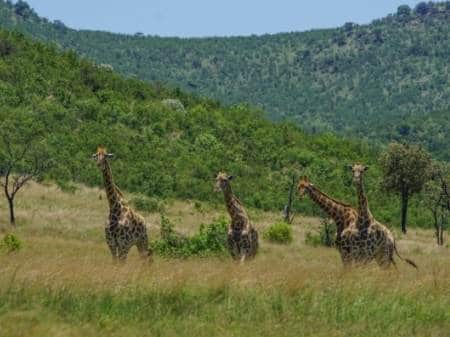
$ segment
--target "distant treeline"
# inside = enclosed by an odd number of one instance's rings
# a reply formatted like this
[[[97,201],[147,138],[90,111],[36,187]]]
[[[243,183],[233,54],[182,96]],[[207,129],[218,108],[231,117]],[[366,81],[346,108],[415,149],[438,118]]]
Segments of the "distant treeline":
[[[94,31],[77,31],[69,28],[59,21],[52,22],[38,16],[23,0],[15,3],[0,1],[0,25],[9,29],[14,28],[41,40],[54,42],[61,48],[74,50],[100,64],[110,65],[118,72],[151,81],[158,81],[228,103],[248,102],[265,110],[271,118],[278,120],[291,119],[308,132],[337,132],[342,135],[363,138],[373,142],[400,140],[422,144],[442,159],[450,160],[450,88],[448,66],[450,55],[450,2],[420,2],[414,9],[404,4],[395,13],[366,25],[348,23],[339,28],[305,32],[243,37],[193,39],[167,38],[137,34],[133,36]]]

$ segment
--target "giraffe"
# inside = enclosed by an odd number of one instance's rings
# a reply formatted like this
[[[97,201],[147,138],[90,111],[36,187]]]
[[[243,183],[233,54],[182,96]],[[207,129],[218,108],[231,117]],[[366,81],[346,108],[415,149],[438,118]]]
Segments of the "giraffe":
[[[300,179],[298,186],[298,191],[301,199],[306,194],[336,223],[336,246],[341,256],[342,263],[346,266],[351,263],[352,256],[348,246],[342,244],[342,232],[347,228],[355,224],[356,220],[358,217],[358,212],[350,205],[342,202],[331,197],[324,193],[311,183],[308,178],[305,176]]]
[[[227,240],[228,244],[228,248],[233,259],[244,262],[246,258],[252,258],[256,255],[258,248],[258,232],[252,225],[246,212],[245,209],[239,199],[233,194],[230,182],[234,177],[220,171],[216,178],[216,183],[215,187],[216,191],[223,191],[226,207],[231,219],[231,223],[228,229],[228,235]]]
[[[356,187],[358,199],[358,217],[356,222],[344,230],[342,234],[342,238],[343,244],[349,247],[352,255],[352,260],[363,264],[375,260],[379,266],[385,268],[395,264],[393,256],[395,252],[399,258],[416,268],[418,267],[413,261],[401,257],[397,250],[394,237],[391,231],[384,225],[378,222],[373,216],[369,209],[367,198],[364,190],[363,179],[364,172],[368,171],[368,167],[361,164],[348,165],[352,172],[353,178],[353,182]]]
[[[341,240],[342,232],[347,228],[355,223],[358,217],[357,211],[350,205],[332,198],[321,191],[310,182],[306,176],[304,176],[299,179],[298,188],[299,194],[301,198],[306,194],[329,216],[333,219],[336,224],[336,245],[344,265],[348,265],[351,261],[352,256],[348,246],[343,245]]]
[[[148,238],[145,223],[143,217],[134,211],[128,204],[120,190],[115,184],[113,178],[111,168],[107,159],[113,158],[113,154],[107,153],[105,148],[99,147],[93,157],[103,175],[104,184],[110,210],[108,220],[105,229],[106,242],[111,252],[114,261],[119,261],[124,262],[132,245],[136,245],[141,257],[151,259],[151,252],[148,246]]]

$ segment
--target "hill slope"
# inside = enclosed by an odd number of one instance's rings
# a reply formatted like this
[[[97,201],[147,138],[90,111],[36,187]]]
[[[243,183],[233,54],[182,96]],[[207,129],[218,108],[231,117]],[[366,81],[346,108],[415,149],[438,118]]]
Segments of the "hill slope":
[[[118,72],[152,81],[160,81],[229,103],[245,101],[264,108],[273,119],[292,118],[304,129],[312,132],[333,131],[346,135],[362,137],[374,141],[401,139],[422,143],[442,158],[450,161],[450,151],[446,145],[450,140],[450,123],[448,119],[450,96],[448,61],[450,57],[450,2],[421,4],[413,11],[402,5],[398,13],[364,26],[348,24],[340,28],[307,32],[245,37],[189,39],[131,36],[94,31],[78,31],[68,28],[60,22],[51,22],[38,16],[23,1],[14,7],[0,0],[0,26],[18,29],[38,39],[56,42],[60,47],[73,49],[99,63],[111,64]]]
[[[373,210],[383,220],[397,224],[398,206],[393,197],[388,197],[380,189],[381,174],[377,161],[377,149],[362,142],[343,140],[331,135],[310,136],[304,133],[297,127],[288,123],[273,123],[264,118],[262,112],[247,105],[224,107],[210,100],[200,99],[182,92],[132,79],[124,79],[107,68],[95,65],[78,57],[74,52],[60,53],[55,48],[29,40],[19,33],[0,30],[0,124],[12,122],[21,125],[31,125],[47,135],[44,147],[54,164],[47,177],[64,184],[68,181],[82,182],[89,185],[101,185],[101,177],[90,156],[101,143],[117,155],[112,164],[116,181],[121,188],[159,198],[199,199],[219,202],[223,196],[213,192],[213,177],[219,171],[224,170],[236,176],[235,189],[246,205],[266,209],[281,210],[285,202],[291,174],[309,174],[315,183],[336,197],[354,201],[355,194],[348,172],[344,171],[345,164],[359,160],[372,166],[367,182]],[[432,223],[427,212],[414,201],[411,208],[411,223],[428,226]],[[306,202],[299,202],[296,197],[297,209],[310,213],[318,209]],[[0,138],[0,161],[1,165],[2,142]]]

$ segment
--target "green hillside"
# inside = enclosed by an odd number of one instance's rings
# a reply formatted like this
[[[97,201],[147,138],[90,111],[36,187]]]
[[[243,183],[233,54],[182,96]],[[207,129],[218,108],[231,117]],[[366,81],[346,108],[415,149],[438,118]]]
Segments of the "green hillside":
[[[394,197],[386,197],[380,189],[380,170],[377,164],[377,150],[364,143],[340,139],[328,134],[313,136],[305,134],[297,127],[288,123],[274,123],[265,119],[263,112],[246,105],[223,107],[213,101],[194,97],[176,89],[172,90],[159,85],[152,85],[133,79],[124,79],[107,68],[94,65],[78,57],[72,52],[60,53],[53,47],[31,41],[19,33],[0,31],[0,122],[5,123],[18,123],[22,127],[27,125],[46,133],[45,148],[54,165],[46,177],[64,184],[73,181],[94,185],[101,185],[101,177],[90,157],[100,143],[105,145],[117,155],[112,164],[116,180],[121,188],[159,198],[195,199],[220,202],[223,196],[213,192],[213,176],[221,169],[236,175],[235,190],[247,206],[266,209],[281,210],[286,200],[289,180],[292,173],[308,173],[316,184],[336,197],[355,202],[355,198],[349,175],[344,169],[345,164],[359,160],[372,165],[371,173],[368,177],[368,188],[374,213],[384,220],[397,224],[399,211]],[[429,215],[413,200],[410,224],[430,225]],[[315,209],[310,203],[297,201],[296,208],[311,214]]]
[[[73,49],[98,63],[111,65],[118,72],[151,81],[157,81],[180,87],[228,103],[248,102],[261,107],[275,120],[287,118],[295,121],[305,130],[311,132],[333,131],[345,135],[363,137],[372,142],[402,139],[421,143],[445,160],[450,160],[450,124],[449,120],[450,104],[449,65],[450,53],[450,2],[434,3],[420,3],[414,10],[402,5],[396,13],[366,25],[346,24],[341,28],[305,32],[245,37],[186,39],[137,35],[133,36],[94,31],[77,31],[69,28],[59,21],[51,22],[40,17],[22,0],[16,6],[0,0],[0,26],[17,29],[41,40],[52,41],[61,47]]]

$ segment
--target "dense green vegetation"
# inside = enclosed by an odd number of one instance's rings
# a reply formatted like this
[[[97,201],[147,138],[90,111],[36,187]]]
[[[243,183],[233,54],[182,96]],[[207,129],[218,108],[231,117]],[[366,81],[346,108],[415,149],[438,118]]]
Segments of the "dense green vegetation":
[[[297,122],[303,129],[311,132],[336,131],[343,135],[358,136],[372,141],[403,140],[421,143],[443,159],[450,160],[450,126],[449,113],[450,91],[448,65],[450,57],[450,2],[432,3],[421,3],[413,10],[406,6],[399,7],[397,13],[365,25],[346,24],[341,28],[305,32],[243,37],[193,39],[167,38],[137,34],[133,36],[94,31],[77,31],[69,28],[59,21],[52,22],[40,17],[22,0],[16,4],[0,1],[0,26],[17,29],[41,40],[56,42],[59,47],[75,50],[101,64],[107,64],[123,74],[136,76],[142,79],[170,84],[230,103],[247,102],[264,108],[273,119],[289,118]]]
[[[213,192],[214,176],[219,171],[224,170],[235,175],[234,189],[247,206],[265,209],[282,209],[286,201],[292,173],[309,175],[316,184],[337,198],[354,201],[355,197],[349,174],[343,169],[346,163],[360,161],[372,165],[371,174],[367,176],[368,191],[374,213],[383,221],[398,224],[399,209],[394,196],[389,197],[380,189],[381,172],[377,163],[378,151],[366,143],[340,139],[332,135],[309,136],[290,123],[273,123],[265,119],[261,111],[246,105],[223,107],[216,102],[188,95],[177,89],[172,90],[156,84],[152,85],[133,79],[124,79],[107,68],[94,65],[76,56],[74,52],[60,53],[53,47],[31,41],[19,33],[0,31],[0,44],[3,49],[0,59],[0,122],[6,125],[12,121],[33,126],[34,131],[47,134],[43,147],[52,164],[45,178],[55,180],[70,190],[70,181],[82,182],[89,185],[101,185],[101,175],[90,157],[100,143],[107,146],[116,156],[112,163],[115,178],[121,188],[156,198],[195,199],[222,202],[222,194]],[[431,216],[419,205],[417,200],[411,200],[410,224],[431,226]],[[318,210],[309,202],[296,199],[295,209],[311,214]]]

